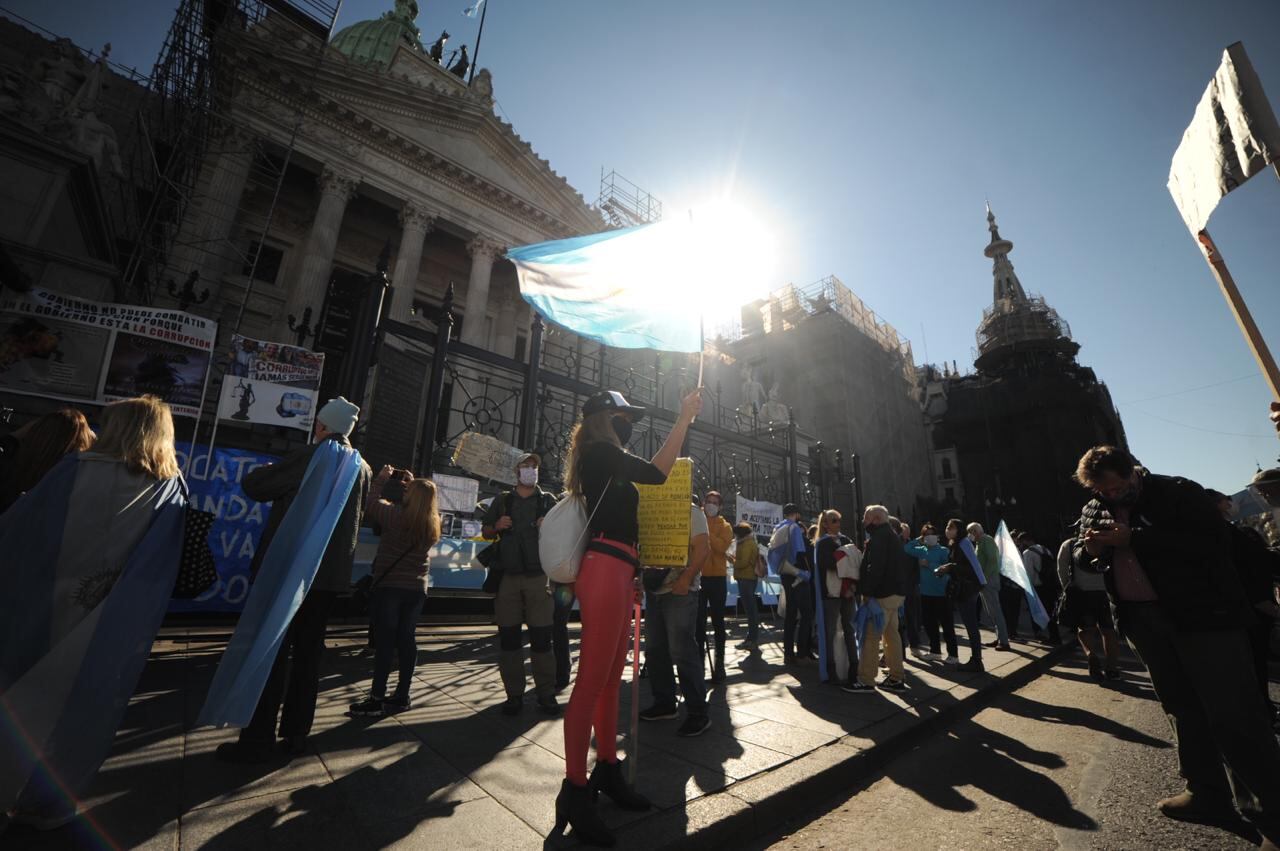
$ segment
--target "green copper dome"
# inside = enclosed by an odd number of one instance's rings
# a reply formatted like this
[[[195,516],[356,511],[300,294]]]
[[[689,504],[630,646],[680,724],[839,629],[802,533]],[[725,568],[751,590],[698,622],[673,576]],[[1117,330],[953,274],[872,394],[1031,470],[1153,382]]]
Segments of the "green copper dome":
[[[396,0],[394,10],[383,14],[379,19],[358,22],[337,32],[330,45],[352,60],[364,64],[372,64],[387,68],[398,46],[402,44],[421,53],[420,32],[415,24],[419,6],[415,0]]]

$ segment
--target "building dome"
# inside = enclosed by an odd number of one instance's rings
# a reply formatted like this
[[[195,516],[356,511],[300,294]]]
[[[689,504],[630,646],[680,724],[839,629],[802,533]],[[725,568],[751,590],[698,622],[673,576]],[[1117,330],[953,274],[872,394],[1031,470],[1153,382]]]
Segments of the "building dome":
[[[421,53],[420,32],[416,25],[418,6],[416,0],[396,0],[394,10],[383,14],[381,18],[358,22],[339,31],[332,39],[331,46],[353,61],[360,63],[388,67],[398,46],[402,45]]]

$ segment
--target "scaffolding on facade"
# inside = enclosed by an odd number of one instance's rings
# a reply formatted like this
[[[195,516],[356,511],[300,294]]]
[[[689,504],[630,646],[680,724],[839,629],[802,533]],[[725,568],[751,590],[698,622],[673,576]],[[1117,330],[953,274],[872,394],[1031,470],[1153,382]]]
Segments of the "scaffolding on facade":
[[[595,205],[613,228],[631,227],[660,220],[662,216],[662,203],[650,193],[640,188],[614,171],[610,171],[606,175],[602,167],[600,192]]]
[[[1039,295],[1029,295],[1024,299],[1001,299],[985,309],[976,335],[978,352],[984,354],[994,348],[1007,345],[1024,346],[1030,344],[1041,344],[1051,348],[1071,343],[1072,339],[1069,324]]]
[[[338,0],[181,0],[149,82],[150,99],[136,114],[137,138],[130,147],[127,179],[122,182],[123,291],[132,299],[151,304],[162,286],[185,308],[207,299],[207,284],[232,271],[246,276],[246,296],[254,281],[276,274],[268,241],[272,215],[291,160],[302,117],[300,105],[292,121],[279,115],[280,105],[241,97],[238,63],[227,48],[235,41],[244,46],[261,28],[304,57],[313,71],[311,78],[292,81],[304,91],[319,72],[338,12]],[[238,233],[232,224],[243,220],[240,206],[219,201],[219,184],[244,182],[235,198],[268,198],[267,212],[251,223],[252,234]],[[292,127],[287,136],[246,133],[255,123],[265,127]],[[199,211],[200,226],[193,226],[193,211]]]

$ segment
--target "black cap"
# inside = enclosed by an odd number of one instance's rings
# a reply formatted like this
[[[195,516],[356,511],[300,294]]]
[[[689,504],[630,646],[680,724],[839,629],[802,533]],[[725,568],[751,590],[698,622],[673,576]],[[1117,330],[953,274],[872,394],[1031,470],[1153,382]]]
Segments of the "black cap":
[[[791,503],[787,503],[783,508],[783,518],[788,517],[793,514],[801,513],[801,509],[797,504]]]
[[[583,406],[582,413],[585,417],[604,411],[616,411],[630,413],[635,421],[639,421],[645,414],[646,408],[631,405],[622,394],[616,391],[603,391],[589,397]]]

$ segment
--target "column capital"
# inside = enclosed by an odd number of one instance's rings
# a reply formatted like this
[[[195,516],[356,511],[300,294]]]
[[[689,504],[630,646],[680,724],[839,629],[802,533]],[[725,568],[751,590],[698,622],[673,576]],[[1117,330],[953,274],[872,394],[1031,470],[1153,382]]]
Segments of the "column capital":
[[[323,195],[334,195],[339,197],[344,203],[348,201],[355,195],[361,179],[356,175],[326,166],[316,180]]]
[[[499,243],[481,234],[477,234],[466,245],[468,253],[474,260],[484,259],[492,262],[497,256],[505,251],[504,247]]]
[[[398,220],[404,230],[420,230],[424,235],[431,232],[437,217],[435,213],[427,208],[410,200],[406,200],[399,213]]]

